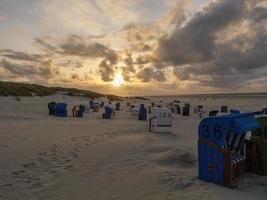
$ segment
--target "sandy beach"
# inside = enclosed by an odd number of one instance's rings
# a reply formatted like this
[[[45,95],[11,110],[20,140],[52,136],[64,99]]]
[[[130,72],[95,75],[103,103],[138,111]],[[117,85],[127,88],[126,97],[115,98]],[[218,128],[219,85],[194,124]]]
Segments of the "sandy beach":
[[[71,114],[70,109],[75,104],[89,101],[85,98],[55,95],[47,97],[22,97],[20,102],[15,101],[14,97],[0,97],[0,156],[1,160],[0,171],[0,199],[18,200],[22,199],[33,200],[37,199],[62,200],[78,200],[99,199],[106,200],[169,199],[267,199],[267,178],[254,175],[246,175],[236,182],[234,188],[230,189],[198,180],[197,159],[197,128],[200,121],[197,114],[193,114],[192,109],[190,117],[173,114],[173,121],[172,134],[157,134],[148,132],[148,121],[138,121],[136,117],[130,115],[129,108],[122,102],[122,111],[118,111],[111,120],[103,120],[101,115],[103,111],[86,113],[83,118],[59,118],[48,115],[47,103],[54,101],[68,103],[69,116]],[[227,99],[212,100],[186,99],[178,99],[185,102],[190,102],[192,106],[203,104],[206,111],[225,105],[245,111],[254,111],[264,107],[264,100],[255,98]],[[148,105],[151,101],[139,101],[136,105],[143,102]],[[165,103],[172,99],[164,99]],[[160,102],[158,98],[153,102]]]

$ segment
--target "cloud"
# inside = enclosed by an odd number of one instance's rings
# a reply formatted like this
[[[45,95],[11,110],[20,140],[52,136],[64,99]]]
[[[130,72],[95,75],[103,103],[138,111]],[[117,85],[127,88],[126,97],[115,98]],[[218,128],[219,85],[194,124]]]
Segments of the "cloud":
[[[260,22],[264,20],[266,21],[267,19],[267,7],[257,7],[252,11],[251,15],[251,19],[252,17],[253,21],[257,23],[258,22]]]
[[[38,62],[44,58],[44,56],[40,54],[29,54],[22,52],[16,51],[9,49],[5,49],[7,50],[0,50],[0,54],[3,58],[4,57],[11,59],[20,60],[25,61]]]
[[[169,36],[161,38],[159,41],[159,47],[157,51],[157,54],[163,62],[168,62],[171,64],[176,65],[207,61],[213,58],[214,54],[215,48],[216,33],[231,23],[240,19],[242,16],[244,5],[244,0],[225,0],[223,1],[219,1],[210,5],[205,11],[201,12],[195,14],[191,20],[182,27],[177,26],[175,31]]]
[[[188,81],[202,87],[226,88],[242,88],[242,84],[257,80],[262,78],[267,70],[267,33],[266,21],[264,15],[265,7],[261,7],[260,0],[244,1],[219,0],[214,3],[210,4],[209,7],[200,12],[195,14],[184,26],[177,26],[175,30],[168,36],[162,37],[159,41],[159,46],[156,52],[157,57],[159,58],[158,62],[161,62],[174,67],[173,74],[181,81]]]
[[[162,29],[165,29],[172,25],[174,25],[178,26],[182,24],[186,19],[186,14],[185,10],[186,6],[187,6],[192,3],[192,0],[180,0],[176,2],[172,5],[172,9],[170,9],[164,17],[160,20],[159,25]]]
[[[134,73],[136,71],[134,67],[134,61],[131,54],[129,53],[127,53],[127,56],[124,60],[124,62],[126,66],[127,72],[131,72]]]
[[[102,81],[107,82],[109,82],[113,80],[114,74],[114,67],[113,63],[108,60],[109,59],[104,59],[104,61],[103,59],[99,65],[99,71]]]
[[[1,67],[8,73],[14,76],[19,77],[32,78],[45,79],[49,79],[54,77],[54,76],[59,74],[59,72],[57,68],[53,68],[51,64],[51,61],[42,62],[42,64],[40,65],[38,64],[34,65],[22,63],[17,63],[11,62],[5,59],[2,59],[0,62],[0,67]]]
[[[139,79],[143,82],[148,82],[152,80],[154,80],[160,82],[166,81],[166,79],[165,75],[161,70],[153,68],[154,67],[146,67],[142,69],[141,68],[141,72],[140,70],[136,75],[137,78]]]
[[[128,23],[138,21],[140,16],[136,13],[135,6],[140,2],[129,0],[115,0],[117,1],[109,0],[96,1],[94,0],[65,0],[64,2],[56,0],[43,0],[40,4],[41,9],[42,13],[42,24],[45,28],[51,32],[62,33],[75,33],[85,35],[89,35],[102,34],[123,26]]]
[[[138,23],[140,24],[135,23],[131,23],[127,25],[122,29],[122,32],[125,32],[128,42],[137,42],[150,41],[156,39],[157,39],[160,34],[160,33],[156,28],[156,27],[151,24],[144,24]]]
[[[67,60],[66,62],[58,64],[61,66],[63,66],[69,68],[82,68],[83,67],[83,63],[79,61],[75,60]]]
[[[63,55],[74,56],[78,56],[90,58],[104,58],[102,57],[108,58],[111,62],[116,62],[117,58],[117,56],[116,52],[112,49],[100,43],[92,41],[90,38],[86,38],[78,35],[73,35],[73,34],[60,39],[57,39],[49,37],[44,37],[38,38],[34,41],[39,45],[40,45],[43,50],[50,53]]]

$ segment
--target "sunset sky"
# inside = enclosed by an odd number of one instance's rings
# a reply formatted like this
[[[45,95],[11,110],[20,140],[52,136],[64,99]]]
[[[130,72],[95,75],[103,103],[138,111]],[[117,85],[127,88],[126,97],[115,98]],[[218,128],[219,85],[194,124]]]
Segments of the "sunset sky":
[[[267,91],[267,0],[261,0],[98,0],[0,0],[0,80],[26,82],[53,86],[76,87],[106,93],[112,93],[118,95],[155,95],[197,93],[242,92],[256,92]]]

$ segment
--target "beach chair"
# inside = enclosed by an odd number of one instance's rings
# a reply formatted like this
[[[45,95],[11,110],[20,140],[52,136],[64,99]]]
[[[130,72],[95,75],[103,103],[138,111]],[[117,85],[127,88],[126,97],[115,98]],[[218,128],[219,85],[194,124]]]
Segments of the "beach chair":
[[[67,117],[67,104],[65,103],[56,103],[55,108],[55,116],[60,117]]]
[[[118,103],[120,102],[116,103],[115,107],[116,105],[116,111],[120,111],[120,103]]]
[[[95,100],[90,100],[89,103],[91,109],[93,109],[94,101]]]
[[[82,118],[85,111],[86,107],[82,105],[81,106],[80,104],[79,109],[77,112],[77,116],[76,117]]]
[[[175,107],[174,112],[177,114],[181,114],[181,109],[179,105],[174,105],[174,109]]]
[[[153,107],[152,110],[151,118],[149,120],[149,130],[150,132],[161,133],[171,133],[172,123],[172,114],[170,109],[162,107],[161,108],[157,107]]]
[[[131,105],[130,108],[130,113],[134,107],[135,109],[135,105]]]
[[[54,115],[55,113],[55,108],[56,102],[50,102],[52,103],[48,103],[49,115]]]
[[[190,114],[190,107],[186,106],[184,106],[183,109],[183,116],[189,116]]]
[[[214,117],[204,118],[199,125],[198,132],[199,139],[198,140],[198,158],[199,178],[202,180],[229,187],[233,185],[235,179],[248,172],[247,163],[246,143],[244,139],[247,133],[248,132],[261,127],[254,115],[254,113],[244,113],[242,114],[233,114]]]
[[[267,115],[267,108],[263,108],[262,111],[262,115]]]
[[[202,105],[198,105],[197,107],[197,111],[198,113],[204,110],[204,106]]]
[[[140,107],[138,116],[138,120],[145,121],[147,120],[147,110],[144,105],[145,104],[141,104]]]
[[[138,116],[139,114],[139,109],[134,106],[133,108],[132,106],[131,112],[131,116]]]
[[[228,113],[228,106],[221,106],[221,113]]]
[[[249,152],[248,159],[249,159],[248,166],[250,172],[253,173],[260,175],[267,175],[267,116],[259,116],[257,117],[256,117],[258,121],[262,127],[256,130],[252,131],[251,138],[248,142],[247,147],[247,151]]]
[[[218,112],[218,110],[213,110],[209,112],[209,117],[213,117],[217,116]]]
[[[103,118],[104,119],[111,119],[112,114],[113,112],[112,108],[108,106],[103,107],[105,108],[105,114],[104,112],[102,116]]]
[[[100,104],[98,103],[93,103],[92,106],[93,112],[99,112]]]
[[[148,106],[148,113],[151,114],[151,106]]]

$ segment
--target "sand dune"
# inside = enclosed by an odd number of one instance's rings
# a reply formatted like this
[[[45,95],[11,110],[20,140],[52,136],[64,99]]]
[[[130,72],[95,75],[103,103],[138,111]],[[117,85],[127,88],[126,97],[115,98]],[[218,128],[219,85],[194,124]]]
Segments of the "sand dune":
[[[86,200],[91,199],[116,200],[147,199],[151,200],[166,199],[267,199],[267,178],[254,175],[243,177],[235,185],[235,189],[228,189],[198,180],[196,142],[197,144],[197,128],[199,121],[198,116],[193,114],[189,117],[174,115],[173,128],[173,134],[154,134],[148,132],[147,122],[141,122],[129,114],[127,106],[123,105],[123,111],[119,111],[112,120],[101,120],[101,113],[87,113],[83,119],[73,118],[59,118],[48,116],[47,103],[54,100],[68,103],[70,109],[73,104],[87,101],[87,99],[57,95],[48,97],[22,98],[22,102],[16,102],[12,97],[0,97],[0,156],[1,160],[0,171],[0,199],[27,200],[43,199],[60,200]],[[190,102],[194,105],[203,104],[206,110],[217,108],[223,104],[230,105],[234,108],[239,108],[243,111],[251,111],[264,107],[264,100],[258,99],[224,99],[201,101],[197,100],[183,99]]]

